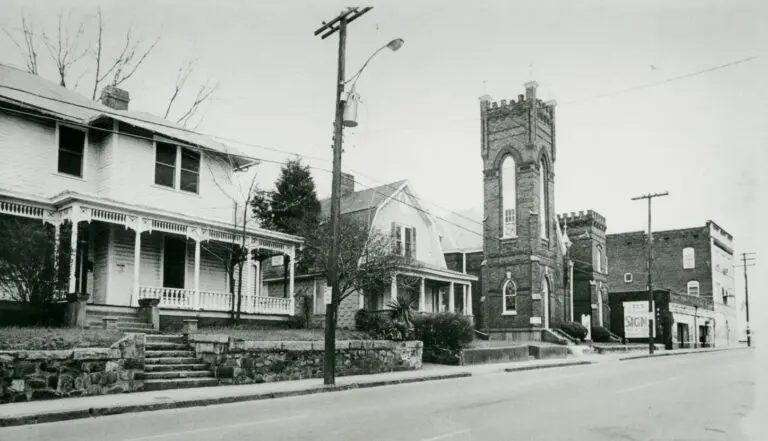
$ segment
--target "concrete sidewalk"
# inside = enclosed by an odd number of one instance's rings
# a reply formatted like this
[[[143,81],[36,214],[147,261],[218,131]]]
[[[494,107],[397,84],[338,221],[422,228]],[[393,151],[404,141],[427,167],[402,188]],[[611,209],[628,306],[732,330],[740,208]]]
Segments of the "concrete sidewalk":
[[[677,349],[673,350],[658,350],[652,355],[647,353],[634,355],[621,356],[617,359],[621,361],[652,358],[672,356],[704,353],[743,349],[750,349],[745,345],[733,345],[730,346],[711,348]]]
[[[409,383],[450,379],[530,370],[616,362],[624,360],[651,357],[647,355],[623,356],[619,354],[609,354],[603,355],[592,354],[568,358],[465,366],[447,366],[424,363],[422,370],[352,376],[338,377],[334,386],[324,386],[321,379],[312,379],[269,383],[167,390],[35,401],[0,405],[0,427],[59,421],[135,412],[201,406],[268,399]],[[737,348],[726,348],[668,351],[657,353],[652,357],[717,351]]]
[[[528,370],[593,363],[586,357],[564,359],[540,360],[470,366],[450,366],[425,364],[421,370],[365,375],[337,377],[335,386],[324,386],[321,379],[313,379],[256,384],[194,388],[58,399],[4,404],[0,405],[0,427],[68,420],[126,413],[210,405],[276,398],[381,386],[469,377],[475,375],[498,374],[508,369]]]

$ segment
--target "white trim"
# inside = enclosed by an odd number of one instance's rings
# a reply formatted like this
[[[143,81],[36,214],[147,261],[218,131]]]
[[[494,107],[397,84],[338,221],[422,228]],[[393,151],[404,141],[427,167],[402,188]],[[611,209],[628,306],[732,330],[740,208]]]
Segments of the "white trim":
[[[629,272],[625,272],[627,273],[624,273],[624,279],[623,277],[624,283],[632,283],[633,281],[633,274]],[[627,277],[628,276],[630,277]]]
[[[56,166],[56,174],[72,178],[79,178],[83,180],[87,180],[87,169],[88,171],[87,162],[87,156],[89,152],[89,132],[88,128],[67,123],[66,122],[56,121],[55,134],[55,146],[57,155]],[[72,175],[67,173],[63,173],[58,170],[58,164],[60,145],[59,146],[60,134],[60,126],[68,127],[67,128],[79,131],[84,133],[84,139],[81,169],[81,176]]]
[[[517,288],[516,284],[513,279],[507,278],[503,284],[501,289],[502,299],[502,315],[517,315],[517,296],[518,298]],[[507,286],[511,283],[514,288],[514,309],[511,310],[507,309],[507,297],[506,292]]]
[[[112,224],[107,223],[108,230],[107,237],[108,242],[107,245],[107,253],[106,262],[107,268],[105,280],[105,287],[104,304],[112,304],[114,299],[110,298],[110,293],[118,291],[111,289],[110,283],[112,271],[116,270],[114,253],[115,235],[115,230]],[[131,288],[133,294],[133,285]]]

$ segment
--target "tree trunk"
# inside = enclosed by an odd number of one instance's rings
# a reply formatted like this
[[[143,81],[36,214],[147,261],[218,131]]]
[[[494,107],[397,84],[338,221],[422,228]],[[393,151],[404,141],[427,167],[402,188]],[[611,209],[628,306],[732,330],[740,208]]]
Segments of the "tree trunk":
[[[242,294],[242,288],[243,268],[243,264],[241,261],[238,266],[238,276],[237,297],[236,319],[235,320],[237,325],[239,323],[241,314]]]

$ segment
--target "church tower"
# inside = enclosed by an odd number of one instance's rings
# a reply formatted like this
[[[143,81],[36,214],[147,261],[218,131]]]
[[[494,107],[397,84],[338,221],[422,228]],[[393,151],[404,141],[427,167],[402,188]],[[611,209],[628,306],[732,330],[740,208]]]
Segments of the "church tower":
[[[554,207],[554,166],[556,158],[555,127],[555,101],[544,102],[537,97],[537,83],[529,82],[525,84],[525,95],[518,95],[518,100],[494,102],[481,100],[481,152],[484,168],[484,265],[482,270],[484,310],[486,329],[494,338],[524,340],[540,340],[542,334],[541,329],[555,327],[564,320],[564,291],[563,287],[564,247]]]

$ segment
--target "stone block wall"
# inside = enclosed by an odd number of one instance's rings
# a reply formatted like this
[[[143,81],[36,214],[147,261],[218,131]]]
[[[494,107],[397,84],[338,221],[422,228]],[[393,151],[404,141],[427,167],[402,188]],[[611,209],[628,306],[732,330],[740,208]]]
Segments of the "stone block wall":
[[[189,342],[194,348],[198,357],[210,364],[221,384],[240,384],[259,383],[323,377],[324,344],[322,341],[314,342],[246,341],[223,335],[189,335]],[[338,376],[356,375],[421,369],[423,344],[419,341],[396,342],[388,341],[337,341],[336,372]]]
[[[145,351],[145,334],[129,334],[109,348],[89,348],[65,350],[30,351],[0,351],[0,403],[119,393],[137,391],[143,389],[143,375]]]

